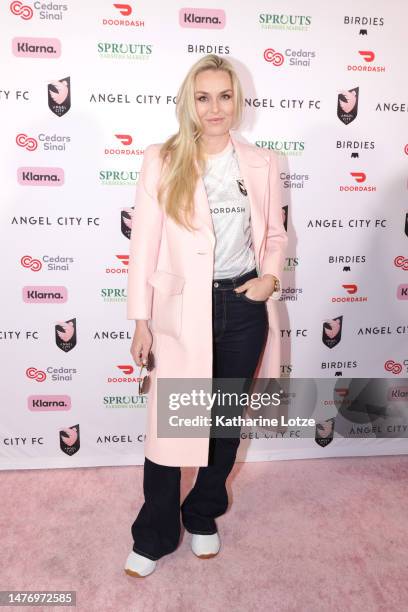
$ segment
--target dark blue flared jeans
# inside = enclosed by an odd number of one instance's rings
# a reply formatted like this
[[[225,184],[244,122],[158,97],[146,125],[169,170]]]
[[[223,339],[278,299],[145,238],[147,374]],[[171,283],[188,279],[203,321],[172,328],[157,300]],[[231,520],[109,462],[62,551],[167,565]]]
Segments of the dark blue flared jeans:
[[[215,519],[226,512],[228,505],[226,480],[234,465],[240,440],[240,428],[237,427],[237,437],[210,437],[208,465],[199,467],[196,482],[180,506],[181,467],[158,465],[145,457],[143,487],[145,500],[131,528],[134,551],[154,560],[172,552],[177,548],[181,532],[180,513],[184,527],[188,532],[196,534],[214,534],[217,530]],[[213,281],[213,377],[252,379],[267,336],[268,319],[265,301],[257,301],[247,298],[245,293],[235,293],[234,288],[257,276],[257,270],[252,271],[238,277]]]

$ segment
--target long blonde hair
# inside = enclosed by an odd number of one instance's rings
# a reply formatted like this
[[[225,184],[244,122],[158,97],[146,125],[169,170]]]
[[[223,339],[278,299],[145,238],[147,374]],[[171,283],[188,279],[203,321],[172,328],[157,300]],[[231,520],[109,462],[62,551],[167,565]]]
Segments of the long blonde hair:
[[[196,62],[190,69],[181,85],[176,98],[176,114],[179,124],[179,131],[164,142],[160,150],[160,156],[163,162],[161,178],[158,191],[158,202],[165,207],[166,213],[178,224],[190,230],[194,229],[191,222],[194,211],[194,195],[199,174],[204,171],[205,159],[200,139],[202,132],[200,121],[196,111],[194,90],[196,77],[198,73],[208,69],[225,71],[231,76],[234,105],[234,112],[233,127],[238,126],[241,121],[244,101],[241,84],[234,68],[229,61],[214,54],[205,56]],[[198,164],[199,172],[195,164],[195,160]]]

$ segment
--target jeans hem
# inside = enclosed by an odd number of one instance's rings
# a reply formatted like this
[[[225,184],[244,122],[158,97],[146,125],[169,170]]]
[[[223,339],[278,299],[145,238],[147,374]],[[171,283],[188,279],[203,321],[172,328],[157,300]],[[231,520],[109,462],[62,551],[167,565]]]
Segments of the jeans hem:
[[[161,557],[156,557],[156,558],[141,550],[136,548],[133,545],[133,552],[137,553],[151,560],[156,561]]]
[[[199,531],[194,530],[194,531],[191,530],[186,527],[185,526],[186,532],[187,530],[190,534],[197,535],[212,535],[219,532],[217,531],[219,530],[209,532]]]

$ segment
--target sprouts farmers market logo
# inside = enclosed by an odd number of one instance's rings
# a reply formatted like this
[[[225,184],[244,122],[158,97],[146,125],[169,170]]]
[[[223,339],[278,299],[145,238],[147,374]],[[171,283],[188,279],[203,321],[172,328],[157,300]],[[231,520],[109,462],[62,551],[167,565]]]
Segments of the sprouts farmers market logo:
[[[99,179],[101,184],[107,186],[123,186],[136,185],[140,175],[140,171],[132,170],[128,170],[105,169],[99,171]]]
[[[152,53],[152,44],[139,43],[133,42],[99,42],[97,45],[98,55],[103,59],[128,60],[148,60]]]
[[[11,13],[18,18],[24,21],[31,20],[34,16],[38,19],[52,21],[62,21],[68,10],[68,5],[52,1],[41,1],[36,0],[34,3],[19,1],[14,1],[10,3],[9,8]]]
[[[258,16],[258,22],[263,29],[270,29],[296,31],[307,31],[312,21],[312,16],[269,13],[260,13]]]
[[[300,156],[303,154],[305,147],[305,143],[302,141],[270,140],[255,140],[255,145],[261,148],[272,150],[279,155],[284,156]]]

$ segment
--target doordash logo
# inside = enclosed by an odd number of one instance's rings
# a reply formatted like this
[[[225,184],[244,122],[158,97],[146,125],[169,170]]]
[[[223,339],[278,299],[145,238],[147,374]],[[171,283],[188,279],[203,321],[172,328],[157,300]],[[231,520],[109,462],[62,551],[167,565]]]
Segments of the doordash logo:
[[[179,25],[184,28],[222,29],[225,27],[226,20],[225,15],[225,11],[220,9],[194,8],[182,8],[179,12]]]
[[[363,61],[358,64],[347,64],[347,71],[362,72],[385,72],[385,66],[381,65],[373,64],[375,57],[375,53],[371,50],[359,50],[358,53]]]
[[[131,17],[133,9],[130,4],[120,3],[115,3],[112,5],[116,10],[116,15],[120,15],[122,17],[110,17],[102,18],[102,25],[114,26],[137,27],[144,27],[145,23],[143,19],[135,19]]]
[[[358,184],[344,185],[340,185],[339,188],[340,191],[365,192],[375,192],[377,188],[375,185],[366,185],[367,175],[363,172],[350,172],[350,176],[354,179],[354,183]]]

